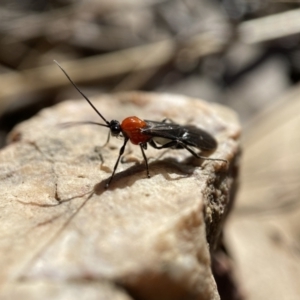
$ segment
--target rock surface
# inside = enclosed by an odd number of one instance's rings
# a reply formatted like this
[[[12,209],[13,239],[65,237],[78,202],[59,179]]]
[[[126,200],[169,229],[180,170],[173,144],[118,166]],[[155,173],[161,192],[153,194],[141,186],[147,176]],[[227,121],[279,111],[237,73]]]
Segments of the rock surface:
[[[61,123],[73,121],[101,121],[85,101],[70,101],[42,111],[37,116],[17,126],[11,133],[9,143],[0,153],[1,199],[0,256],[0,296],[7,298],[17,298],[22,293],[22,299],[74,299],[79,294],[91,299],[220,299],[210,268],[210,250],[216,247],[223,224],[233,199],[236,183],[236,175],[240,128],[235,114],[230,109],[181,96],[138,93],[133,92],[100,97],[92,101],[108,120],[114,119],[121,120],[128,116],[135,115],[143,119],[161,120],[167,117],[181,124],[196,124],[215,136],[219,144],[218,148],[210,157],[228,159],[228,164],[216,161],[194,159],[188,151],[147,149],[151,179],[146,178],[145,168],[139,147],[130,144],[125,151],[124,163],[120,163],[115,177],[109,189],[104,188],[118,155],[122,141],[113,137],[105,148],[98,147],[105,143],[108,129],[89,125],[62,128]]]

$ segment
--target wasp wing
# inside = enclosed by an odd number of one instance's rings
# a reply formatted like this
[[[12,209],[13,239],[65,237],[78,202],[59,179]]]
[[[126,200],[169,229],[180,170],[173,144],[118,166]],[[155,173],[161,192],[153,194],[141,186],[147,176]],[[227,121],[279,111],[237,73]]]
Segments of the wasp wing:
[[[190,125],[186,126],[182,126],[186,132],[184,135],[183,140],[186,144],[202,150],[203,151],[211,151],[216,149],[217,147],[217,142],[213,136],[206,131],[200,128]]]
[[[174,123],[159,122],[147,120],[145,120],[147,127],[143,128],[142,132],[153,137],[153,138],[158,137],[175,141],[177,140],[185,144],[199,149],[203,151],[212,151],[217,147],[217,143],[213,136],[207,132],[195,126],[190,125],[182,126],[178,124]],[[178,144],[178,148],[181,148]]]

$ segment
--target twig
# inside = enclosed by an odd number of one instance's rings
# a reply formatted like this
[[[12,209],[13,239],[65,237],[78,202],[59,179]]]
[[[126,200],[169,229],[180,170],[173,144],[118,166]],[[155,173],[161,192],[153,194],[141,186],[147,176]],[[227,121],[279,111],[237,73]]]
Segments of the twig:
[[[284,37],[300,33],[300,9],[297,9],[281,13],[248,21],[242,23],[238,28],[239,35],[241,40],[246,43],[251,44],[258,43],[270,40]]]

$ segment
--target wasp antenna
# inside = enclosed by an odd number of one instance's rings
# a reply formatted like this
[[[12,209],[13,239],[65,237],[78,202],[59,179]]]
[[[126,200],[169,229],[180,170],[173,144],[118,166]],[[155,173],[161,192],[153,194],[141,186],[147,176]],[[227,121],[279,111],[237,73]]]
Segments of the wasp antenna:
[[[98,126],[109,127],[108,125],[99,123],[98,122],[86,121],[81,121],[77,122],[67,122],[61,123],[58,125],[62,128],[66,128],[79,125],[96,125]]]
[[[96,108],[88,98],[88,97],[84,95],[84,94],[72,80],[67,73],[62,67],[55,59],[54,61],[57,65],[62,71],[66,76],[71,83],[76,89],[86,100],[94,110],[103,120],[108,126],[109,124],[109,123]]]

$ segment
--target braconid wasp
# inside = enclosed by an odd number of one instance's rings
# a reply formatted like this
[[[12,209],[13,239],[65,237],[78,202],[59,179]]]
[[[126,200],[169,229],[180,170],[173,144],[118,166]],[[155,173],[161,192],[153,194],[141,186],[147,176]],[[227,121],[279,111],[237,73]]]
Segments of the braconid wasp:
[[[199,149],[202,152],[212,153],[217,147],[217,142],[214,137],[207,132],[197,127],[190,125],[185,125],[183,126],[175,123],[168,119],[166,119],[160,122],[147,120],[142,120],[135,116],[125,118],[121,123],[116,120],[107,121],[88,98],[81,91],[58,62],[54,60],[54,61],[66,76],[71,83],[84,98],[105,123],[105,124],[94,122],[76,122],[73,124],[91,124],[106,127],[110,129],[108,140],[110,135],[117,137],[120,136],[125,139],[121,148],[111,176],[104,188],[108,188],[114,176],[120,160],[123,154],[128,141],[135,145],[139,145],[145,162],[146,167],[147,177],[150,178],[148,162],[145,152],[148,144],[156,149],[164,149],[168,148],[177,149],[185,149],[191,153],[194,157],[207,160],[220,161],[227,163],[227,160],[223,159],[211,158],[197,154],[193,148]]]

